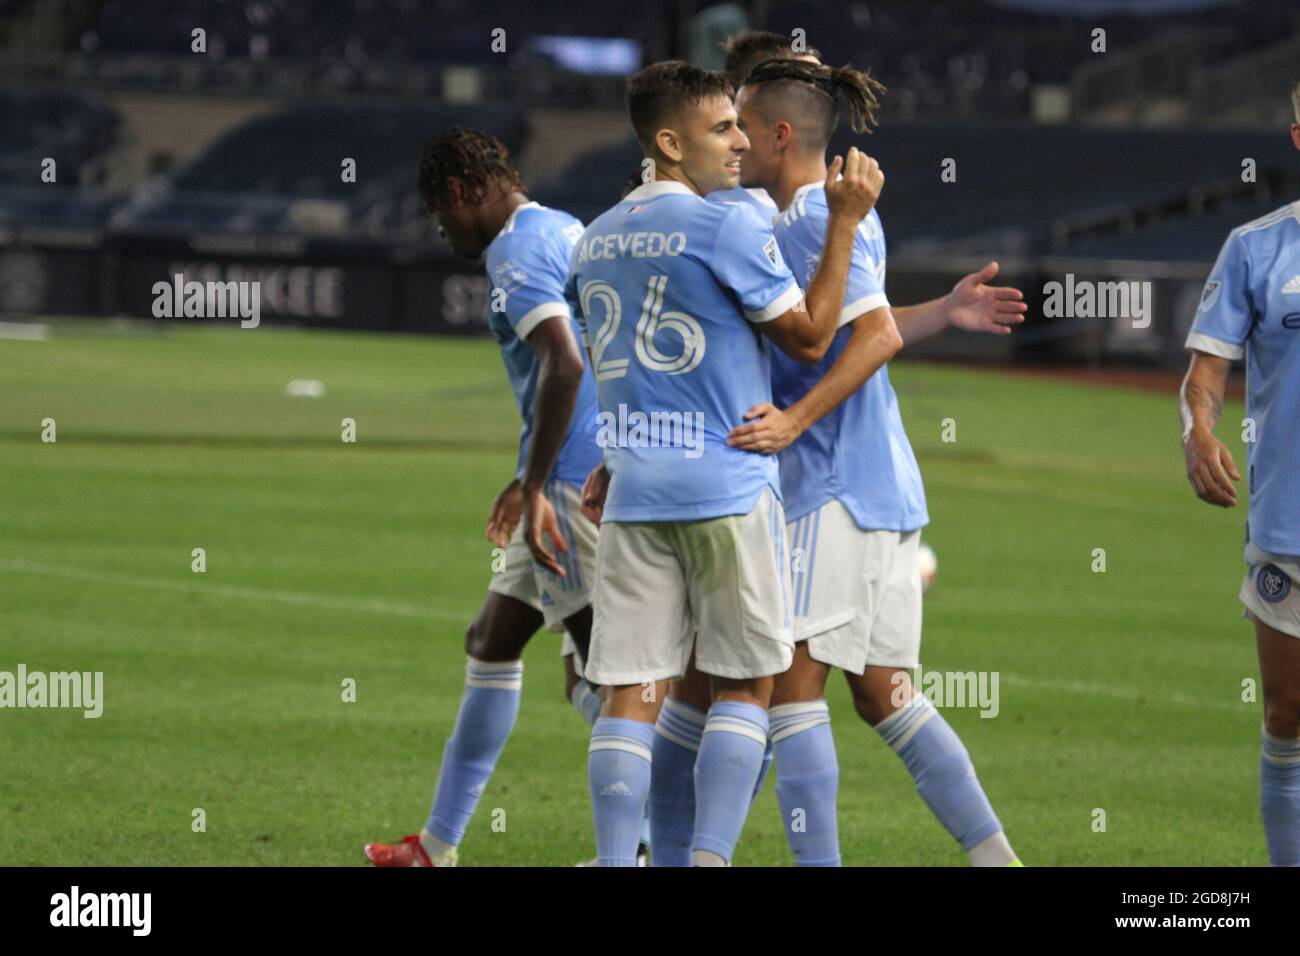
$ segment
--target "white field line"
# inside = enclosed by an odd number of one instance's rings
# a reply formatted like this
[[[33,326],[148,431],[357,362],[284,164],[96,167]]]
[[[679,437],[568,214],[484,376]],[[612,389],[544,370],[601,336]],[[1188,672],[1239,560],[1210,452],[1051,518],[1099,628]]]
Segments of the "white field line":
[[[302,592],[263,589],[254,587],[194,581],[190,582],[84,569],[57,567],[20,561],[0,561],[0,572],[54,577],[139,588],[189,593],[251,601],[266,601],[294,605],[440,621],[468,621],[473,614],[439,610],[424,606],[385,600]]]
[[[1222,700],[1199,698],[1180,693],[1154,693],[1145,690],[1114,684],[1067,680],[1047,680],[1032,678],[1001,672],[1000,679],[1009,685],[1134,701],[1147,701],[1153,703],[1193,707],[1199,709],[1229,710],[1234,712],[1251,713],[1259,717],[1259,710],[1253,705]]]

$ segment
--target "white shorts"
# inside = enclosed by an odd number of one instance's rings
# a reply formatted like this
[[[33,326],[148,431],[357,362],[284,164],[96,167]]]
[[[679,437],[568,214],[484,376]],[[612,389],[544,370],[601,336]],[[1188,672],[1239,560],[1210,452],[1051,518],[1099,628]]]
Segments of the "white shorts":
[[[833,501],[787,525],[793,587],[792,609],[796,642],[806,642],[812,659],[860,675],[867,665],[912,669],[918,666],[922,624],[922,583],[918,562],[920,531],[861,530],[839,500]]]
[[[682,677],[694,648],[696,667],[705,674],[739,679],[769,676],[786,671],[793,660],[793,640],[788,607],[789,581],[782,507],[774,494],[766,488],[751,513],[704,520],[633,523],[603,522],[600,530],[590,655],[585,674],[589,681],[610,687]]]
[[[591,603],[591,584],[595,576],[597,528],[582,512],[580,490],[565,481],[551,478],[546,487],[546,494],[555,511],[558,525],[568,550],[563,552],[551,548],[567,575],[562,578],[535,563],[525,542],[522,520],[510,540],[504,554],[504,565],[493,574],[488,591],[515,598],[541,612],[549,629],[563,631],[563,621]]]
[[[1289,635],[1300,638],[1300,590],[1296,586],[1300,581],[1300,557],[1275,555],[1262,551],[1248,542],[1245,549],[1245,559],[1248,566],[1238,597],[1249,613],[1267,625]]]

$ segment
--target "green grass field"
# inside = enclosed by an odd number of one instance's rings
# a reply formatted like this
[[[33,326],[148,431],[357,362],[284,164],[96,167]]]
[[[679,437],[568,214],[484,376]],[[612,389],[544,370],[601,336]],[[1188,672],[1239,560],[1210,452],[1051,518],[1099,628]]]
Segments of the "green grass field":
[[[98,720],[70,710],[0,709],[0,864],[362,865],[361,844],[417,831],[423,823],[463,681],[463,632],[490,578],[491,547],[482,534],[490,501],[512,475],[518,427],[494,342],[177,326],[123,333],[103,323],[66,323],[46,341],[0,341],[0,671],[103,671],[105,710]],[[1200,505],[1183,480],[1173,396],[899,362],[892,374],[926,481],[939,574],[926,602],[925,668],[1000,672],[999,716],[947,709],[1010,836],[1027,865],[1265,865],[1257,797],[1259,705],[1241,702],[1242,679],[1257,677],[1252,635],[1237,605],[1242,515]],[[585,769],[586,726],[564,698],[557,636],[542,633],[528,649],[524,700],[516,729],[461,850],[462,865],[571,865],[594,852]],[[901,763],[855,716],[839,682],[830,691],[841,769],[840,826],[846,864],[964,865],[965,857],[920,802]],[[737,864],[790,865],[770,778],[749,818]],[[328,391],[318,399],[286,397],[287,381],[320,378]],[[356,419],[357,443],[340,441],[342,418]],[[191,550],[206,549],[207,573],[191,572]],[[957,420],[957,442],[941,442],[942,419]],[[1107,572],[1092,573],[1093,548],[1105,548]],[[57,442],[41,442],[44,418],[56,419]],[[205,810],[206,832],[192,832],[194,809]],[[346,678],[356,680],[356,702],[341,700]],[[1106,832],[1093,832],[1094,809],[1106,811]]]

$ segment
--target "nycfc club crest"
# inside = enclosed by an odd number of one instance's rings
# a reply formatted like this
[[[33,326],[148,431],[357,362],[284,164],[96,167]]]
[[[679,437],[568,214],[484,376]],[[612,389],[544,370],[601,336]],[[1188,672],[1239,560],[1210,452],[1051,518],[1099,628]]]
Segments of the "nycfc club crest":
[[[1281,569],[1269,563],[1261,568],[1257,577],[1257,589],[1260,596],[1266,601],[1273,603],[1279,602],[1287,596],[1291,588],[1291,580]]]

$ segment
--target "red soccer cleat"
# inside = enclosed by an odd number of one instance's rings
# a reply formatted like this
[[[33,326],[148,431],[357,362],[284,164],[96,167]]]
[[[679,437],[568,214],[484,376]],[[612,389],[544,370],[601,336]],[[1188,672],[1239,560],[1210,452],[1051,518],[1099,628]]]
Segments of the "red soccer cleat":
[[[364,850],[367,859],[376,866],[383,867],[434,867],[433,863],[421,844],[418,835],[409,835],[398,844],[370,843],[365,845]]]

